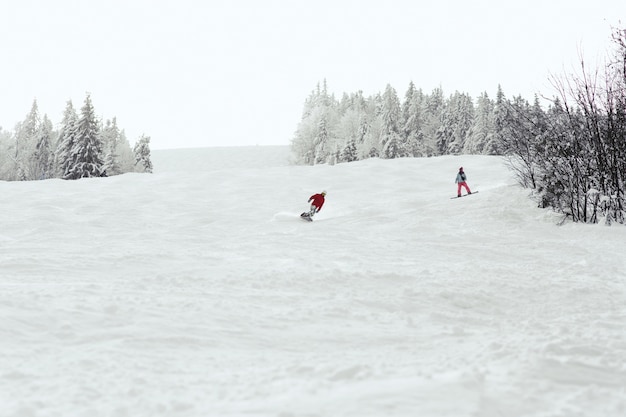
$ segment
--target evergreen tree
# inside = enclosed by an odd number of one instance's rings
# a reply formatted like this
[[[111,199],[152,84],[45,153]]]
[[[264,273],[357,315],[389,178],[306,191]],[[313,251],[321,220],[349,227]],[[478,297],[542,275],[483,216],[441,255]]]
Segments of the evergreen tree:
[[[472,125],[469,131],[463,147],[463,153],[468,154],[480,154],[487,153],[488,144],[494,140],[495,131],[493,115],[493,110],[494,104],[486,92],[479,96]]]
[[[152,173],[153,168],[150,156],[150,137],[142,135],[136,143],[133,150],[135,157],[135,164],[138,168],[138,172]]]
[[[107,120],[104,127],[100,130],[100,139],[103,145],[104,151],[104,169],[108,176],[120,175],[123,172],[119,163],[119,156],[117,152],[118,142],[120,139],[120,131],[117,125],[115,116],[112,120]]]
[[[77,122],[78,122],[78,116],[70,99],[66,104],[66,105],[56,148],[56,162],[58,177],[65,178],[68,176],[73,165],[72,152],[75,143]]]
[[[31,175],[33,175],[35,179],[45,179],[54,177],[54,154],[52,148],[53,125],[45,114],[42,122],[39,126],[37,140],[34,151],[31,156]]]
[[[503,91],[500,85],[498,86],[495,104],[493,111],[494,133],[492,140],[486,143],[485,152],[490,155],[501,155],[502,152],[499,146],[502,141],[502,137],[501,137],[507,114],[507,104],[508,104]]]
[[[36,178],[36,174],[32,172],[31,161],[31,156],[34,151],[38,138],[37,139],[40,124],[40,120],[37,102],[38,101],[34,100],[30,111],[23,122],[19,124],[16,128],[14,151],[13,155],[15,179],[20,180],[30,180]]]
[[[447,154],[448,147],[452,139],[454,127],[454,116],[450,110],[450,106],[444,100],[444,104],[442,107],[439,119],[439,124],[435,136],[435,149],[436,155],[443,155]]]
[[[423,136],[425,153],[429,156],[439,155],[437,144],[438,133],[440,130],[442,123],[442,116],[445,104],[443,93],[443,91],[440,87],[434,89],[431,95],[427,96],[424,102],[424,106],[423,110],[424,120],[421,131]]]
[[[326,162],[329,155],[329,135],[326,116],[322,115],[321,119],[320,119],[316,137],[314,142],[315,156],[315,164],[322,164]]]
[[[389,159],[404,156],[402,139],[400,132],[400,127],[402,124],[402,117],[400,103],[395,89],[388,84],[382,97],[382,107],[381,111],[382,129],[380,142],[382,149],[382,157]]]
[[[474,111],[473,102],[470,96],[463,93],[455,92],[455,94],[451,97],[444,111],[447,117],[444,118],[448,123],[445,130],[446,134],[444,139],[445,145],[441,147],[443,154],[458,154],[462,153],[463,148],[474,119]]]
[[[412,107],[414,99],[418,92],[413,82],[411,81],[407,90],[405,94],[405,98],[402,104],[402,121],[401,130],[404,141],[411,134],[410,127],[409,121],[413,116],[413,109]]]
[[[338,125],[336,133],[337,137],[341,142],[341,148],[345,148],[349,142],[355,142],[359,136],[360,122],[361,115],[358,109],[349,106],[342,115]]]
[[[421,89],[412,91],[409,95],[408,91],[407,94],[408,104],[405,100],[404,132],[406,145],[406,151],[408,155],[414,157],[423,156],[425,152],[424,148],[422,128],[423,122],[423,117],[422,110],[424,106],[425,97]]]
[[[5,130],[0,126],[0,180],[8,180],[12,179],[12,173],[13,163],[9,150],[12,145],[12,136],[10,132]]]
[[[359,125],[357,134],[356,139],[356,145],[357,159],[360,159],[368,157],[368,153],[372,147],[367,146],[371,143],[372,131],[371,126],[370,117],[368,113],[364,111],[359,118]]]
[[[331,153],[339,144],[335,132],[340,129],[339,123],[340,117],[338,110],[339,106],[333,96],[328,94],[325,79],[322,87],[318,84],[317,88],[306,101],[302,119],[297,128],[292,144],[292,148],[298,161],[305,164],[326,163]]]
[[[71,150],[71,167],[64,178],[67,179],[76,179],[88,177],[95,177],[106,176],[104,165],[102,158],[102,144],[99,137],[98,124],[89,93],[81,110],[81,115],[76,124],[76,133],[74,145]]]
[[[365,158],[380,157],[382,148],[380,139],[383,135],[383,120],[382,115],[383,101],[381,93],[377,93],[377,94],[369,98],[367,102],[367,122],[366,131],[361,148],[359,153]]]
[[[133,172],[135,167],[135,158],[134,153],[131,147],[127,138],[124,130],[120,130],[118,138],[116,145],[115,154],[117,155],[117,159],[120,170],[123,173]]]
[[[316,123],[317,118],[313,113],[309,113],[299,123],[293,139],[291,145],[293,153],[298,163],[302,163],[308,165],[313,165],[315,162],[315,144],[314,139],[317,132],[317,126],[319,122]],[[319,112],[318,108],[314,112]]]
[[[340,160],[342,162],[352,162],[358,159],[356,142],[357,141],[353,138],[349,140],[341,153]]]

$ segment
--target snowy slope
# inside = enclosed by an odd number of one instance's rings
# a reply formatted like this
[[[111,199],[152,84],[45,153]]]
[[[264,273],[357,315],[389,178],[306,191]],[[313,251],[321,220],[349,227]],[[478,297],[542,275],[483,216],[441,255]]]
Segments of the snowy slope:
[[[569,224],[557,227],[558,216],[536,208],[497,157],[473,156],[391,160],[374,159],[348,164],[308,167],[290,165],[286,146],[153,151],[155,173],[76,181],[0,182],[0,415],[9,417],[52,416],[290,416],[621,416],[626,414],[626,287],[624,251],[626,228]],[[296,217],[307,208],[309,195],[327,189],[327,204],[311,224]],[[454,200],[456,171],[462,164],[477,195]]]

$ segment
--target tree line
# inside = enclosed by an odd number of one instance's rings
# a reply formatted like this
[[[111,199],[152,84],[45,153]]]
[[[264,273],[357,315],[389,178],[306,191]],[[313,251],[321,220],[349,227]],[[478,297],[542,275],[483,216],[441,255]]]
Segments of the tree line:
[[[496,124],[503,105],[504,95],[499,85],[495,102],[485,92],[479,96],[476,105],[469,94],[457,92],[446,98],[442,88],[436,88],[429,94],[418,88],[411,81],[402,101],[392,85],[387,85],[384,92],[365,97],[361,91],[352,94],[344,93],[340,100],[328,92],[325,79],[305,101],[302,117],[291,144],[297,163],[306,164],[349,162],[372,157],[390,158],[435,156],[449,154],[472,153],[499,154],[496,138]]]
[[[328,93],[325,79],[305,100],[303,112],[291,145],[297,164],[314,164],[350,162],[372,157],[390,158],[469,154],[499,155],[505,157],[521,185],[531,189],[540,207],[550,207],[576,222],[596,223],[602,219],[608,224],[615,222],[626,224],[624,193],[626,174],[626,29],[614,29],[611,37],[614,48],[604,68],[590,71],[581,57],[581,73],[552,78],[556,92],[545,109],[537,94],[531,102],[519,96],[508,99],[499,85],[494,100],[485,91],[475,102],[468,94],[456,92],[446,97],[440,87],[426,94],[411,81],[402,101],[390,84],[382,93],[366,97],[360,92],[342,95],[341,100]]]
[[[131,172],[152,172],[152,163],[150,159],[150,137],[143,135],[138,139],[132,149],[123,130],[118,127],[116,118],[104,121],[96,117],[95,111],[89,94],[87,94],[80,112],[76,111],[71,100],[67,102],[60,127],[56,129],[45,113],[41,118],[36,99],[24,120],[18,123],[12,132],[0,129],[0,180],[14,181],[39,180],[52,178],[71,179],[111,176]]]

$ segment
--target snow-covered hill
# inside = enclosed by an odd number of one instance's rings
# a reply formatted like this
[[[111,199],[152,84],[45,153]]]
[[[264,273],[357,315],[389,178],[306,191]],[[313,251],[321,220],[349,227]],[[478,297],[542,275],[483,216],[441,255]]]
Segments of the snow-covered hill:
[[[569,224],[556,226],[558,216],[536,208],[497,157],[473,156],[391,160],[374,159],[348,164],[308,167],[290,165],[287,146],[153,151],[154,173],[75,181],[0,182],[0,415],[10,417],[97,416],[283,416],[438,416],[623,416],[626,412],[626,288],[624,249],[626,228]],[[312,224],[298,219],[311,194],[326,189],[328,202]],[[451,200],[456,191],[453,177],[462,164],[477,195]]]

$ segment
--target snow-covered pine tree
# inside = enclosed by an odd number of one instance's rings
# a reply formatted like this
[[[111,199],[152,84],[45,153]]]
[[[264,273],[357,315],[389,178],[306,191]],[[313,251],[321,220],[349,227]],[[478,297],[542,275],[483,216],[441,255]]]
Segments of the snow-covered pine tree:
[[[12,144],[12,136],[10,132],[5,130],[0,126],[0,180],[10,180],[12,176],[11,171],[13,164],[9,154],[9,149]]]
[[[352,162],[358,160],[356,141],[353,137],[347,142],[345,146],[341,152],[339,159],[340,162]]]
[[[315,164],[321,164],[326,163],[329,155],[329,133],[327,127],[327,119],[325,113],[320,119],[317,134],[314,139],[315,159]]]
[[[436,155],[444,155],[448,153],[448,147],[452,140],[454,120],[454,115],[450,112],[449,100],[444,105],[440,117],[440,122],[436,134],[435,143]]]
[[[411,116],[411,106],[413,102],[415,96],[418,92],[413,82],[414,81],[410,81],[409,86],[405,94],[404,100],[402,103],[402,116],[403,124],[402,128],[403,136],[407,137],[409,132],[406,131],[405,128],[407,126],[407,122]]]
[[[330,151],[334,145],[331,141],[330,133],[337,123],[337,105],[333,96],[329,95],[327,91],[326,81],[324,79],[323,88],[318,84],[317,89],[313,91],[305,103],[302,119],[298,126],[291,146],[295,157],[299,163],[312,165],[316,163],[326,163]]]
[[[64,179],[76,179],[88,177],[95,177],[106,176],[104,165],[102,158],[102,144],[98,132],[98,124],[89,93],[87,95],[83,106],[81,109],[81,115],[76,124],[76,130],[75,143],[71,150],[72,165]]]
[[[355,141],[359,134],[359,122],[360,114],[358,110],[350,106],[344,112],[339,122],[336,133],[338,138],[341,142],[341,145],[338,141],[337,145],[344,150],[350,141]],[[340,157],[340,162],[344,162],[343,161]]]
[[[56,162],[57,176],[61,178],[66,178],[69,174],[70,170],[73,165],[72,154],[72,150],[74,146],[76,134],[76,129],[78,118],[77,114],[71,100],[67,100],[66,106],[61,124],[61,128],[57,142],[55,157],[56,157]]]
[[[118,156],[118,162],[120,169],[122,173],[134,172],[135,168],[135,156],[127,138],[124,130],[121,130],[118,138],[115,152]]]
[[[368,112],[363,112],[359,118],[359,124],[357,136],[357,145],[363,145],[367,141],[366,139],[370,132],[371,128],[370,118],[367,113]]]
[[[382,150],[380,139],[381,139],[383,130],[383,123],[381,115],[383,106],[382,103],[382,94],[378,93],[368,98],[367,103],[366,118],[363,122],[362,126],[363,140],[358,149],[359,154],[363,159],[368,158],[380,157]]]
[[[423,117],[423,122],[421,130],[423,136],[424,150],[427,156],[439,155],[436,142],[437,140],[437,134],[440,129],[442,122],[442,114],[445,104],[445,102],[442,88],[440,87],[434,89],[432,93],[426,97],[422,111]]]
[[[396,158],[404,156],[402,148],[403,147],[402,138],[400,134],[400,126],[403,125],[402,118],[402,113],[399,100],[395,89],[388,84],[382,97],[381,120],[382,118],[382,130],[380,140],[382,151],[381,157],[389,159]]]
[[[492,140],[486,143],[485,149],[485,153],[491,155],[501,155],[502,151],[499,144],[503,141],[501,136],[507,113],[507,108],[508,102],[500,85],[498,86],[495,103],[493,110],[494,134]]]
[[[30,158],[31,161],[30,166],[31,175],[36,179],[46,179],[54,177],[54,153],[52,147],[53,126],[46,114],[44,116],[38,130],[35,148]]]
[[[465,141],[474,119],[474,110],[472,98],[468,95],[457,91],[451,96],[445,109],[448,124],[446,131],[448,134],[445,141],[447,146],[442,150],[444,154],[461,154]]]
[[[120,175],[122,172],[119,162],[119,156],[117,153],[117,145],[120,135],[120,131],[117,125],[115,116],[112,120],[107,120],[100,132],[100,139],[103,145],[104,153],[104,169],[108,176]]]
[[[403,130],[405,137],[407,155],[413,157],[423,156],[424,152],[423,135],[421,131],[423,120],[422,109],[424,105],[424,95],[421,89],[417,90],[411,82],[403,108],[404,118],[404,125]]]
[[[463,149],[463,153],[468,154],[481,154],[486,153],[487,145],[494,140],[495,130],[493,115],[494,104],[485,91],[478,98],[472,125],[467,135]]]
[[[313,165],[315,158],[314,138],[317,131],[317,118],[312,114],[319,112],[318,108],[314,109],[302,119],[298,126],[291,144],[292,151],[297,162],[307,165]]]
[[[149,145],[150,141],[150,137],[142,135],[136,143],[133,150],[135,157],[135,164],[138,168],[137,171],[139,172],[152,173],[153,168],[152,163],[150,157],[150,149]]]
[[[31,173],[30,159],[36,144],[40,122],[38,107],[36,99],[33,102],[31,109],[25,120],[16,126],[15,141],[13,155],[14,166],[13,170],[14,174],[14,179],[19,180],[30,180],[36,178],[36,174]]]

